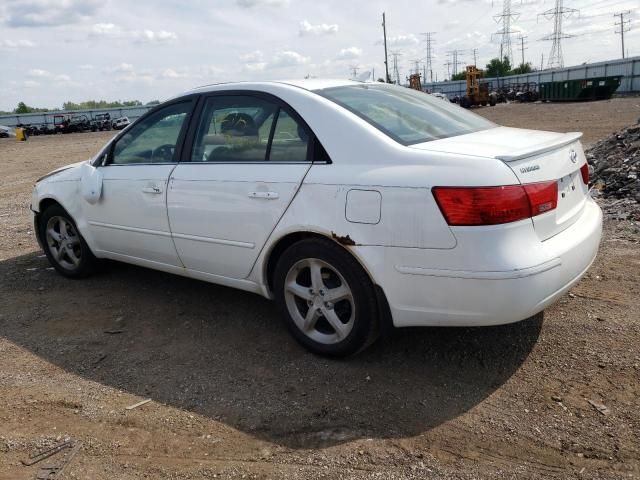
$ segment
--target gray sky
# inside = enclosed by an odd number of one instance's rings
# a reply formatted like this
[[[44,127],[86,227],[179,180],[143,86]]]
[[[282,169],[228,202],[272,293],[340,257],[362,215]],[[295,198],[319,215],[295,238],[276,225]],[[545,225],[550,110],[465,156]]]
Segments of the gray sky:
[[[195,86],[229,80],[299,78],[305,75],[346,78],[351,75],[350,66],[358,66],[360,72],[375,69],[376,77],[383,76],[381,13],[386,10],[390,51],[398,51],[402,78],[406,76],[413,60],[425,58],[425,46],[421,32],[435,31],[434,70],[441,80],[446,74],[447,51],[460,49],[461,66],[473,59],[472,48],[477,48],[479,66],[499,53],[499,36],[491,36],[502,27],[492,17],[502,12],[502,0],[478,0],[339,0],[154,0],[0,0],[0,110],[12,110],[20,100],[34,106],[59,107],[64,101],[135,99],[144,101],[167,98]],[[621,54],[620,36],[614,34],[614,13],[631,9],[631,29],[625,37],[628,55],[640,55],[640,8],[637,0],[564,0],[565,7],[580,9],[580,13],[564,19],[564,31],[577,36],[563,41],[565,65],[619,58]],[[537,15],[554,7],[554,0],[513,0],[512,10],[521,13],[511,26],[527,36],[525,59],[540,67],[541,55],[548,56],[552,43],[537,41],[553,31],[553,23]],[[514,37],[514,57],[520,62],[519,40]]]

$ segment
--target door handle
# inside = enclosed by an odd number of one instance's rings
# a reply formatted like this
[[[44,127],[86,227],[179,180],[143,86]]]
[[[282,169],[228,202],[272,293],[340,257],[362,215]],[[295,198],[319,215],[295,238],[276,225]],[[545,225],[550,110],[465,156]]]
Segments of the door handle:
[[[271,191],[265,191],[267,192],[260,191],[262,192],[249,192],[248,196],[251,198],[265,199],[272,200],[279,198],[279,193]]]
[[[156,186],[151,186],[147,187],[142,188],[142,192],[152,194],[158,194],[162,193],[162,189],[160,187]]]

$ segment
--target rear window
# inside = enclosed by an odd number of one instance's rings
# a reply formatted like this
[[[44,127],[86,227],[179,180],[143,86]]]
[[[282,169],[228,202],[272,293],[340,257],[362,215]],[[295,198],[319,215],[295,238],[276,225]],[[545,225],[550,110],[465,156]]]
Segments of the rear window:
[[[401,144],[410,145],[469,133],[496,127],[493,123],[456,105],[431,96],[423,92],[403,87],[381,84],[363,84],[329,88],[314,91],[318,94],[340,105],[363,119]]]

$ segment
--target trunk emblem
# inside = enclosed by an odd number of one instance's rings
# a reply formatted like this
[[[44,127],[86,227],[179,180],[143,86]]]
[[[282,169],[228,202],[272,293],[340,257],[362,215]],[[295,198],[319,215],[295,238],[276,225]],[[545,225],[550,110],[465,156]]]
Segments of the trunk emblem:
[[[535,165],[531,165],[524,167],[520,168],[521,173],[526,173],[538,170],[540,169],[540,166],[537,164],[533,164]]]
[[[572,162],[572,163],[576,163],[577,161],[577,153],[576,151],[572,149],[570,152],[570,155],[569,155]]]

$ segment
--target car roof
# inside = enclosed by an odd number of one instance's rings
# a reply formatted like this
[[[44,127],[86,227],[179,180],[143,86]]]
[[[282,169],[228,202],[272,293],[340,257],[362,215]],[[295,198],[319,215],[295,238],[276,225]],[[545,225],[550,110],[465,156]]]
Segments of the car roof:
[[[341,79],[301,79],[297,80],[258,81],[254,82],[245,81],[239,82],[226,82],[200,86],[186,93],[205,93],[211,91],[216,91],[222,89],[235,90],[253,89],[271,85],[288,85],[311,91],[335,87],[353,85],[360,85],[363,83],[357,81]]]

